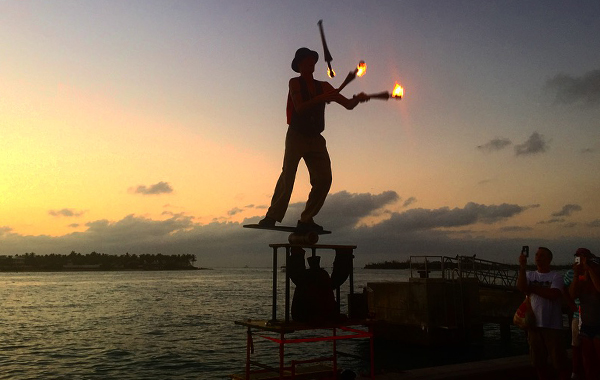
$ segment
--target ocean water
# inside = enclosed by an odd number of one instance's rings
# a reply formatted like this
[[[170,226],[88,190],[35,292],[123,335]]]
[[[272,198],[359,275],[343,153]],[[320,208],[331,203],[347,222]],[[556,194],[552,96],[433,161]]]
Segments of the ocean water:
[[[272,274],[270,268],[233,268],[195,271],[126,272],[0,273],[0,379],[227,379],[229,374],[241,372],[244,368],[245,352],[245,328],[233,322],[246,319],[269,319],[271,315],[271,296]],[[522,353],[522,345],[500,346],[494,328],[489,328],[485,334],[490,338],[485,350],[478,349],[450,353],[385,344],[376,346],[376,367],[390,371],[451,362]],[[339,343],[343,351],[364,357],[364,361],[340,358],[340,367],[365,372],[368,367],[368,340],[346,340]],[[392,271],[355,269],[355,291],[360,291],[367,281],[397,281],[409,278],[407,271]],[[306,345],[286,345],[286,357],[305,358],[314,357],[314,352],[328,352],[328,343],[310,343]],[[262,339],[255,339],[255,357],[261,361],[277,365],[277,345]],[[279,274],[280,292],[278,317],[283,318],[283,292],[284,274]],[[342,295],[344,301],[348,286],[344,283]]]

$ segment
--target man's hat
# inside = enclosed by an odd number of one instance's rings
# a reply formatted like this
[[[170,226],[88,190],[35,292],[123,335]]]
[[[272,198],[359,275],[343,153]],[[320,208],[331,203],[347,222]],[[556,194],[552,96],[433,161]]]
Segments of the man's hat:
[[[300,48],[296,51],[295,56],[291,64],[291,66],[292,70],[299,73],[300,72],[298,66],[301,61],[305,58],[309,56],[313,56],[315,60],[315,62],[317,62],[319,58],[319,54],[315,51],[313,51],[305,47],[301,47],[303,48]]]
[[[590,258],[590,257],[594,257],[596,256],[592,254],[591,251],[585,248],[578,248],[575,254],[575,256]]]

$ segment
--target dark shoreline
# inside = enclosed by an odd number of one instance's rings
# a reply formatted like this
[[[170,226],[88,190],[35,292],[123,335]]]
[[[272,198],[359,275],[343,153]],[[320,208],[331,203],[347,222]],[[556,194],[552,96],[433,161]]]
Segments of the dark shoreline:
[[[193,265],[196,260],[195,254],[164,255],[160,253],[156,254],[136,254],[112,255],[94,252],[84,255],[73,251],[68,255],[51,254],[47,255],[38,255],[32,252],[14,256],[0,256],[0,272],[55,272],[108,271],[154,271],[177,270],[199,270],[208,268],[200,268]]]

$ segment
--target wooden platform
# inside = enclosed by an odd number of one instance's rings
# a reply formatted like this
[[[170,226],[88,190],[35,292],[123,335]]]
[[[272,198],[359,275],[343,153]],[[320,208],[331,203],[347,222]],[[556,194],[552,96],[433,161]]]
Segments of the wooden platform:
[[[286,232],[303,234],[313,232],[311,233],[316,233],[320,235],[323,234],[331,234],[331,231],[323,230],[324,231],[308,230],[303,230],[293,226],[285,226],[281,225],[273,226],[264,226],[257,224],[248,224],[243,226],[243,228],[257,229],[266,230]]]
[[[331,366],[324,365],[313,365],[297,366],[293,378],[299,380],[306,379],[304,380],[323,379],[330,379],[332,376],[333,370]],[[279,380],[280,377],[279,373],[267,370],[259,371],[250,374],[248,380]],[[245,374],[234,374],[230,376],[232,380],[246,380]],[[292,378],[292,371],[287,369],[284,373],[285,378]]]
[[[235,324],[259,330],[286,334],[298,331],[321,329],[341,328],[351,326],[368,326],[372,324],[372,321],[368,320],[364,320],[348,319],[342,322],[322,323],[318,325],[302,323],[291,321],[287,322],[281,321],[277,321],[273,322],[262,319],[248,319],[241,321],[234,321]]]

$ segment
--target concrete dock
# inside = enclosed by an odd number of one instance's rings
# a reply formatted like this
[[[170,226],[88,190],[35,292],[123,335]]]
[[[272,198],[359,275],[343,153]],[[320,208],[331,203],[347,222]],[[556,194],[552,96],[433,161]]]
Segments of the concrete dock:
[[[474,362],[465,363],[410,370],[392,373],[380,373],[376,375],[376,380],[473,380],[477,379],[494,380],[529,380],[536,379],[536,374],[527,355],[518,356]],[[362,376],[359,380],[365,380],[369,378]]]

